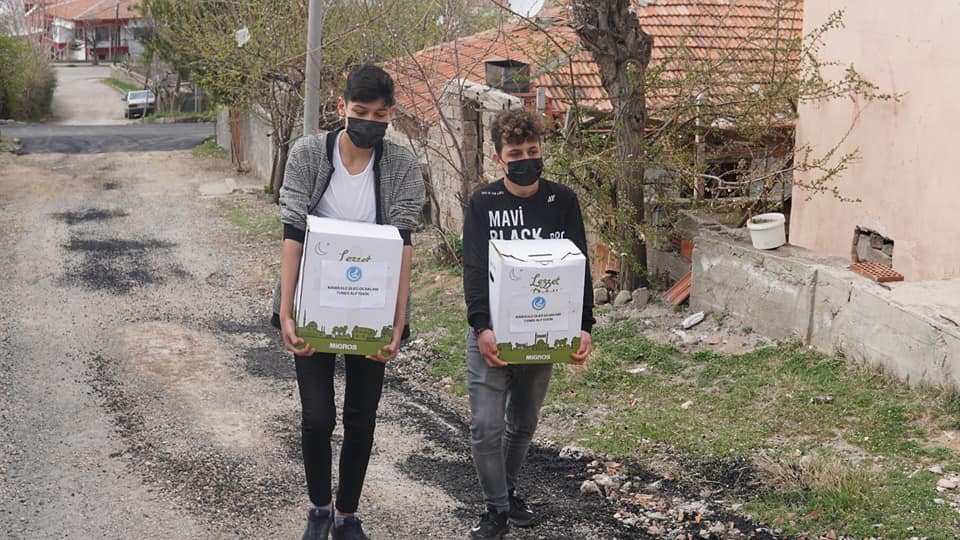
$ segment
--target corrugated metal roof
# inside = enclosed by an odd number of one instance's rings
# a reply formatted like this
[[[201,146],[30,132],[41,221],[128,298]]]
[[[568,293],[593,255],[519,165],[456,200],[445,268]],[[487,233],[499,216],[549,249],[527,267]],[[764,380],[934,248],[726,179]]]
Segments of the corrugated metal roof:
[[[398,58],[385,66],[396,78],[398,107],[404,112],[429,124],[436,124],[439,118],[434,99],[448,80],[457,78],[480,82],[485,80],[485,61],[517,60],[531,65],[531,91],[544,87],[550,112],[558,116],[568,112],[575,98],[579,105],[609,111],[611,107],[592,56],[580,44],[566,7],[544,10],[537,20],[539,28],[523,21],[422,50],[410,57]],[[802,0],[652,0],[636,6],[640,27],[655,39],[650,68],[658,71],[664,88],[648,93],[648,103],[652,109],[662,107],[678,94],[690,91],[682,75],[690,62],[715,62],[728,72],[729,87],[710,89],[713,94],[731,94],[744,85],[752,84],[778,65],[795,64],[797,59],[783,59],[762,52],[776,50],[787,40],[799,39],[802,34]],[[566,51],[573,52],[571,60]]]

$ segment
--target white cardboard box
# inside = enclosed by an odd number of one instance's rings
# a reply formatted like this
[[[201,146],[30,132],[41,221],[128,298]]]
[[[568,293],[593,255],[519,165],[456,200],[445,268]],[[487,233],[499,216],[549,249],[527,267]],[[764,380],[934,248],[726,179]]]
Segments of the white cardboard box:
[[[586,258],[572,241],[565,239],[545,240],[489,240],[489,294],[492,326],[496,336],[501,360],[513,364],[569,362],[571,353],[579,348],[580,340],[585,264]]]
[[[294,302],[294,313],[298,335],[318,351],[359,355],[376,354],[377,350],[391,341],[398,289],[403,245],[399,232],[396,227],[308,216],[304,248]]]

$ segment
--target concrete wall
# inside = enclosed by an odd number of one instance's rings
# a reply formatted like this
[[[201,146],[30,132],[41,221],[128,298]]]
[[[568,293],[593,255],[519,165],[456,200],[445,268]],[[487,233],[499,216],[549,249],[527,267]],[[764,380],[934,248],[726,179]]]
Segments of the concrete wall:
[[[856,361],[879,367],[913,384],[960,387],[960,279],[933,282],[877,284],[845,269],[846,262],[790,245],[771,251],[755,250],[740,232],[726,232],[722,234],[702,233],[695,239],[691,304],[693,309],[726,313],[770,338],[797,340],[827,354],[841,353]]]
[[[242,113],[240,123],[241,147],[243,151],[243,165],[267,183],[271,176],[273,153],[271,136],[272,130],[270,126],[261,116],[250,113]],[[217,144],[228,151],[231,151],[231,137],[229,117],[229,109],[222,106],[217,115]]]
[[[954,0],[926,0],[921,3],[905,3],[899,0],[819,0],[804,4],[804,29],[807,33],[821,24],[831,12],[844,9],[844,27],[827,33],[822,58],[854,65],[858,72],[887,92],[905,93],[900,102],[853,103],[847,100],[801,105],[797,137],[798,145],[809,143],[822,154],[844,138],[852,123],[855,127],[841,148],[845,152],[859,148],[863,159],[853,165],[835,181],[843,196],[863,200],[859,203],[844,203],[829,194],[815,196],[807,202],[808,192],[795,186],[790,232],[791,243],[849,260],[855,226],[862,226],[894,240],[893,266],[909,280],[926,280],[960,276],[960,242],[954,241],[958,227],[955,217],[960,185],[956,180],[955,128],[960,118],[960,64],[960,49],[955,44],[955,21],[960,19],[960,4]],[[797,181],[811,181],[812,174],[799,171]]]

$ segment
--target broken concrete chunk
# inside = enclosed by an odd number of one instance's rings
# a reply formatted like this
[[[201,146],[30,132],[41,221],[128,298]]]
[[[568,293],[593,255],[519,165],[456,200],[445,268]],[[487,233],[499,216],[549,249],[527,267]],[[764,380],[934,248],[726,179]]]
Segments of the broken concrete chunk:
[[[693,327],[699,324],[704,320],[705,316],[705,312],[698,312],[689,316],[682,322],[682,326],[685,330]]]
[[[558,455],[562,458],[578,460],[592,457],[594,453],[590,449],[580,446],[570,445],[562,448]]]
[[[580,490],[581,494],[600,494],[600,490],[598,486],[594,481],[590,480],[585,480],[581,485]]]
[[[630,291],[620,291],[616,296],[614,300],[614,305],[621,306],[626,304],[631,301],[632,297]]]
[[[644,307],[649,303],[650,297],[650,293],[649,289],[645,288],[638,288],[631,293],[632,297],[632,303],[636,309],[640,309]]]
[[[594,288],[594,305],[601,305],[609,303],[609,297],[608,292],[606,288]]]

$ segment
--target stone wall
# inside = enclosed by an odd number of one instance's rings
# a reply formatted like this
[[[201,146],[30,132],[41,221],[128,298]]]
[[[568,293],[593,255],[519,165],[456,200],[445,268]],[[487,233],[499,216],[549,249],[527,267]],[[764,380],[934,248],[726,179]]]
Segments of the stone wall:
[[[501,176],[500,171],[492,162],[494,147],[489,138],[489,127],[496,114],[503,110],[522,107],[523,103],[521,99],[481,84],[456,79],[448,82],[438,100],[442,118],[437,124],[418,129],[412,123],[393,122],[401,127],[388,134],[391,139],[412,149],[426,166],[436,204],[432,207],[434,221],[447,231],[458,235],[462,231],[464,206],[469,196],[480,184],[496,180]]]

